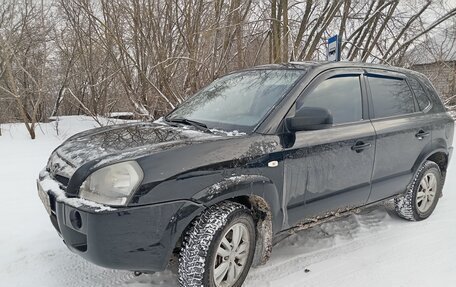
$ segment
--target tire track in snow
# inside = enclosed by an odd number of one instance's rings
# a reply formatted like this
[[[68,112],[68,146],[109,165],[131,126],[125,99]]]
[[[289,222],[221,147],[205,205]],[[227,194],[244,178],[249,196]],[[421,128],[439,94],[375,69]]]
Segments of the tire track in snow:
[[[305,230],[300,231],[281,242],[274,248],[271,260],[264,266],[252,269],[246,281],[245,286],[254,286],[258,285],[258,281],[263,282],[271,281],[286,277],[294,273],[302,272],[304,277],[304,270],[312,265],[326,260],[335,256],[343,256],[343,254],[352,252],[362,248],[367,245],[371,245],[373,240],[379,232],[386,230],[388,226],[385,222],[391,219],[382,206],[377,208],[370,208],[357,215],[351,215]]]

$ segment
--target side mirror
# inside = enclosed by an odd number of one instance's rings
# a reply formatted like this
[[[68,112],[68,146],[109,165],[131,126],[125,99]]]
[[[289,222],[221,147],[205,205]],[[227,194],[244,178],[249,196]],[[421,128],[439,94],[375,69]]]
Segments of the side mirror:
[[[323,108],[313,107],[303,107],[297,111],[294,117],[286,119],[286,124],[289,131],[293,131],[316,130],[325,129],[331,127],[333,123],[333,118],[329,110]]]

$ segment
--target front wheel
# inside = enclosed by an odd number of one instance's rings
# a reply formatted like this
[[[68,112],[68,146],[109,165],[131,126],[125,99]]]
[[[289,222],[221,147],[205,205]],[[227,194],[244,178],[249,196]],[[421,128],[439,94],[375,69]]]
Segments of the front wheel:
[[[183,246],[180,253],[178,273],[180,286],[189,286],[234,287],[241,286],[245,279],[252,263],[256,243],[255,224],[251,212],[244,206],[240,204],[232,202],[223,202],[210,207],[201,214],[193,223],[187,232],[184,238]]]
[[[405,194],[394,199],[394,210],[397,215],[407,220],[416,221],[424,220],[430,216],[434,210],[440,197],[443,185],[443,178],[439,166],[435,163],[431,161],[426,161],[420,168],[416,174],[410,187]]]

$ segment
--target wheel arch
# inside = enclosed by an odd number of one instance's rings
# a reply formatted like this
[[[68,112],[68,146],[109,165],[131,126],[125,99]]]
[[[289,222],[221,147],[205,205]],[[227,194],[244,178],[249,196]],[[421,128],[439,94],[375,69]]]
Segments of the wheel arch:
[[[441,171],[443,176],[445,176],[448,165],[449,157],[449,153],[448,148],[446,142],[442,139],[435,139],[423,148],[421,153],[415,162],[413,168],[413,172],[416,173],[423,163],[429,160],[435,162],[439,167]]]
[[[448,153],[446,153],[442,151],[437,151],[429,156],[427,159],[427,160],[435,162],[439,167],[443,175],[445,175],[447,170],[448,164]]]
[[[418,171],[418,170],[423,163],[427,161],[432,161],[436,163],[439,167],[443,175],[445,175],[448,165],[448,153],[446,150],[442,149],[438,149],[421,155],[420,156],[415,163],[413,169],[414,172]]]
[[[232,176],[205,188],[193,196],[192,200],[200,203],[207,207],[222,201],[229,200],[238,202],[245,205],[249,208],[263,206],[267,206],[271,214],[272,228],[274,234],[280,231],[282,227],[282,220],[283,216],[280,201],[279,191],[273,182],[267,177],[260,175],[242,175],[240,176]],[[260,203],[264,201],[264,205]]]
[[[246,176],[231,177],[222,181],[205,188],[193,196],[192,201],[200,203],[202,208],[194,209],[174,230],[173,245],[174,247],[173,254],[180,248],[183,238],[194,220],[206,209],[218,203],[225,201],[231,201],[239,203],[245,206],[251,210],[255,221],[257,234],[255,254],[252,266],[257,266],[266,263],[270,256],[272,249],[272,244],[273,234],[281,230],[282,216],[278,191],[274,184],[267,177],[256,175],[250,175]]]

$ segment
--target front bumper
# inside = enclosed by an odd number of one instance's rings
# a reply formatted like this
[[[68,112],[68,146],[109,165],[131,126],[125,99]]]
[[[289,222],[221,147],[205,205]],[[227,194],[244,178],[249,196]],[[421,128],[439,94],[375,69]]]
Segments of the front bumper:
[[[194,217],[201,212],[202,206],[191,201],[176,201],[135,207],[109,208],[99,208],[82,200],[72,199],[61,195],[63,191],[49,190],[41,189],[49,196],[51,209],[50,219],[54,226],[70,250],[91,262],[107,268],[140,271],[161,271],[166,268],[174,248],[182,233]]]

